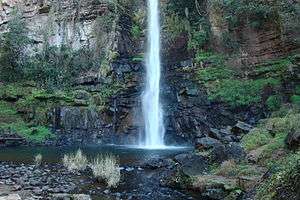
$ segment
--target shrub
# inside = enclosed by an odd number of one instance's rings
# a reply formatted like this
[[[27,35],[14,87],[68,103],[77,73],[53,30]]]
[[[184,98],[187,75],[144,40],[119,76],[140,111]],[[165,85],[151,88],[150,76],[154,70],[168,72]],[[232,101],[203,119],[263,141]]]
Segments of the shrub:
[[[267,86],[276,86],[280,84],[280,80],[270,78],[268,79],[248,80],[228,79],[216,81],[217,82],[207,84],[210,99],[213,100],[223,101],[229,103],[232,107],[243,106],[248,106],[252,104],[261,102],[262,98],[261,97],[262,90]]]
[[[13,18],[9,21],[7,27],[9,32],[4,33],[1,38],[0,47],[0,76],[1,80],[10,81],[16,81],[23,78],[25,65],[26,67],[27,58],[26,47],[30,44],[30,40],[27,35],[28,30],[24,21],[22,18],[22,13],[16,9],[13,13]]]
[[[279,109],[281,105],[282,101],[282,100],[281,96],[277,95],[273,95],[271,96],[267,99],[266,104],[269,110],[274,111]]]
[[[140,26],[138,25],[133,25],[131,29],[131,33],[133,38],[136,40],[140,39],[140,38],[142,35],[142,30]]]
[[[75,153],[73,153],[65,155],[64,156],[62,161],[64,166],[70,171],[78,171],[86,169],[86,168],[88,165],[88,161],[87,157],[83,154],[81,150],[80,149]]]
[[[39,166],[41,165],[42,161],[42,155],[41,154],[37,154],[34,158],[34,165],[38,167]]]
[[[117,186],[119,182],[121,177],[119,165],[116,158],[112,155],[108,155],[104,156],[102,155],[98,155],[98,156],[91,164],[91,168],[93,172],[93,175],[100,180],[103,180],[107,183],[108,187],[115,187]]]

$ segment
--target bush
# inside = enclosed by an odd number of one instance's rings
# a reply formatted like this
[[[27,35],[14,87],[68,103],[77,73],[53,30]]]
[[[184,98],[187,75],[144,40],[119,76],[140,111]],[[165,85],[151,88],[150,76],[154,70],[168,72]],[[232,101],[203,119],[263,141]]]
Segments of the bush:
[[[273,95],[271,96],[267,99],[266,104],[269,110],[272,111],[278,110],[280,108],[282,101],[282,100],[281,96],[277,95]]]
[[[262,99],[261,94],[263,90],[266,86],[270,86],[274,87],[280,84],[280,80],[270,78],[269,79],[247,80],[229,79],[221,80],[211,83],[206,84],[209,94],[209,98],[212,100],[222,101],[228,103],[233,107],[242,106],[248,106],[255,103],[260,103]]]
[[[70,171],[80,171],[86,169],[86,168],[88,165],[88,161],[87,157],[83,154],[81,150],[79,149],[76,153],[72,153],[70,154],[64,155],[64,157],[62,161],[64,166]]]
[[[115,187],[117,186],[119,182],[121,177],[119,165],[116,158],[112,155],[108,155],[104,156],[103,155],[99,155],[90,165],[93,172],[94,177],[98,178],[99,180],[103,180],[107,183],[108,187]]]

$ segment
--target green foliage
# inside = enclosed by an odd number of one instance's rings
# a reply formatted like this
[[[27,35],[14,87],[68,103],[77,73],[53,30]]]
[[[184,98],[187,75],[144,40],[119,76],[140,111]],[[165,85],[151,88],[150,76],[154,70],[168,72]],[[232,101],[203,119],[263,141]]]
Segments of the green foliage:
[[[0,76],[1,80],[8,81],[15,81],[23,78],[25,65],[26,65],[26,47],[30,44],[30,40],[27,35],[28,30],[27,30],[25,22],[22,19],[22,14],[18,11],[14,11],[12,20],[9,21],[7,26],[9,31],[1,35],[0,50]]]
[[[229,161],[224,161],[221,165],[212,171],[213,174],[229,177],[234,177],[247,176],[251,176],[260,175],[261,173],[256,167],[250,164],[241,162],[242,163],[237,163],[236,161],[232,160],[227,160]]]
[[[223,55],[217,54],[210,52],[197,51],[196,55],[195,56],[195,62],[198,64],[205,62],[210,64],[208,65],[211,67],[226,68],[225,63],[225,57]]]
[[[295,94],[300,95],[300,85],[297,85],[295,88]]]
[[[287,57],[282,59],[265,62],[264,64],[260,65],[255,67],[254,71],[252,72],[254,76],[272,77],[276,77],[280,78],[285,75],[286,71],[287,73],[289,69],[289,67],[292,63],[292,59],[291,57]]]
[[[173,13],[168,16],[166,16],[165,23],[165,27],[164,27],[168,35],[170,40],[174,40],[175,39],[183,33],[186,33],[188,28],[186,24],[189,23],[188,21],[184,20],[186,18],[182,18],[180,17],[176,14]]]
[[[210,32],[204,29],[200,30],[193,30],[190,36],[188,44],[188,48],[192,50],[196,50],[205,48],[205,47],[208,43],[210,40]]]
[[[34,56],[30,58],[28,64],[26,72],[26,78],[30,79],[34,78],[41,86],[48,89],[63,88],[70,87],[73,82],[74,78],[75,78],[86,72],[96,68],[98,62],[94,58],[92,53],[88,50],[84,49],[76,50],[72,50],[71,48],[64,46],[60,47],[50,47],[43,52],[35,54]]]
[[[269,143],[272,138],[268,131],[267,131],[263,129],[257,128],[253,130],[249,133],[250,134],[245,135],[242,140],[242,144],[245,149],[245,150],[250,151],[258,148]]]
[[[208,83],[207,85],[209,92],[209,99],[214,100],[226,102],[235,107],[238,106],[248,106],[252,104],[261,102],[262,99],[260,95],[262,91],[267,85],[272,87],[280,84],[280,80],[270,78],[269,79],[247,80],[227,79],[216,81],[212,83]]]
[[[131,33],[133,38],[136,40],[140,39],[143,33],[143,32],[140,26],[138,25],[133,25],[131,29]]]
[[[213,7],[218,8],[224,11],[224,17],[229,24],[229,28],[233,29],[240,25],[249,23],[250,27],[259,28],[265,23],[278,18],[277,10],[275,5],[274,7],[274,2],[263,1],[257,0],[250,1],[246,0],[237,1],[231,0],[225,1],[215,0],[211,2]]]
[[[299,187],[300,173],[299,168],[300,170],[300,152],[294,153],[296,154],[291,153],[279,159],[274,161],[272,167],[271,165],[272,173],[271,177],[264,182],[258,187],[255,199],[260,200],[286,199],[297,199],[298,191]]]
[[[291,98],[291,102],[297,105],[300,105],[300,95],[293,95]]]
[[[273,95],[271,96],[267,99],[266,104],[269,110],[274,111],[279,109],[281,105],[282,101],[282,97],[278,95]]]

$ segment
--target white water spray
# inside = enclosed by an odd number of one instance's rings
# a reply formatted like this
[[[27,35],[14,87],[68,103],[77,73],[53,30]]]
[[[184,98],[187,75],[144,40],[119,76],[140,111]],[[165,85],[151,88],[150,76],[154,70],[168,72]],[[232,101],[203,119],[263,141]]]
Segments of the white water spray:
[[[159,0],[148,0],[148,6],[149,10],[148,19],[148,49],[146,63],[146,69],[147,73],[146,80],[146,87],[142,99],[143,109],[145,128],[145,140],[142,144],[147,148],[160,148],[164,147],[164,129],[163,122],[162,111],[160,103],[160,78],[161,74],[160,51],[160,33]]]

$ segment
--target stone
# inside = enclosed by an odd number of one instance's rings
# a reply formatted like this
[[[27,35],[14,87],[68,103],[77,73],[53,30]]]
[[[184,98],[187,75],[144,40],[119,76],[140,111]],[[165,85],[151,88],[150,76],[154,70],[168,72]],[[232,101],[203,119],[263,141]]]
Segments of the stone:
[[[9,194],[8,196],[0,197],[0,200],[22,200],[20,196],[17,194]]]
[[[141,167],[144,168],[153,169],[157,169],[162,168],[169,167],[173,165],[174,165],[173,161],[169,159],[155,158],[151,158],[153,159],[150,159],[146,161],[145,160],[145,164],[144,162]]]
[[[91,200],[91,197],[89,195],[81,194],[75,194],[72,196],[72,200]]]
[[[246,154],[242,147],[236,143],[232,143],[227,145],[219,144],[214,146],[210,153],[211,162],[223,163],[221,162],[231,159],[237,160],[237,161],[241,160],[245,158]]]
[[[198,149],[207,149],[205,150],[212,148],[217,145],[222,143],[218,140],[214,139],[210,137],[203,137],[205,138],[200,138],[196,139],[196,141],[195,145],[196,145]]]
[[[184,174],[189,176],[193,176],[197,175],[202,174],[207,171],[208,167],[208,163],[206,158],[204,156],[190,153],[192,154],[181,154],[174,157],[175,161],[179,163],[181,165],[181,169]]]
[[[221,176],[207,175],[204,175],[200,176],[196,176],[192,177],[193,182],[192,183],[190,187],[190,189],[203,192],[207,191],[207,189],[222,189],[225,191],[229,191],[233,190],[238,187],[238,180],[233,178],[228,178]]]
[[[238,122],[233,128],[232,126],[231,132],[236,135],[239,135],[244,134],[250,132],[253,128],[253,126],[244,122],[238,121]]]

